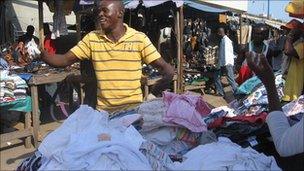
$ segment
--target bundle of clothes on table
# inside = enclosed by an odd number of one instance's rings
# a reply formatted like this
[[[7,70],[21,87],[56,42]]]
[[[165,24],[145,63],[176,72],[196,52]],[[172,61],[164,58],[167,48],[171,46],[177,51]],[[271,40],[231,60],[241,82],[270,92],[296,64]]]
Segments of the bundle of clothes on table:
[[[15,74],[10,74],[8,70],[0,70],[0,86],[1,84],[0,91],[0,103],[10,102],[18,100],[25,99],[27,95],[27,90],[28,86],[25,80],[22,79],[22,78]]]
[[[274,158],[258,152],[253,148],[256,144],[252,141],[249,141],[249,145],[245,147],[234,142],[233,137],[227,136],[230,131],[217,130],[223,126],[232,131],[242,130],[243,135],[259,129],[249,124],[254,120],[243,114],[237,115],[234,110],[228,107],[217,108],[212,110],[202,97],[188,93],[180,95],[168,92],[164,92],[163,97],[150,100],[133,109],[110,114],[104,111],[96,111],[87,106],[82,106],[71,115],[58,129],[46,136],[35,154],[21,163],[17,170],[134,170],[280,170]],[[212,124],[221,117],[225,124]],[[260,116],[261,120],[255,124],[259,125],[264,123],[263,118],[266,113]],[[246,127],[246,124],[250,126],[245,129],[241,129]]]

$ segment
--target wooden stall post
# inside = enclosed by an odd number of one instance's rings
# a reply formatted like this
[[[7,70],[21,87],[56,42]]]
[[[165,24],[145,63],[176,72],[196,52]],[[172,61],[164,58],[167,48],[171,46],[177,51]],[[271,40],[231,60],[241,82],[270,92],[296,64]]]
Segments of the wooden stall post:
[[[31,112],[27,112],[25,115],[25,120],[24,129],[26,130],[31,129],[31,119],[32,121],[31,116]],[[26,136],[25,143],[25,148],[31,148],[31,136],[27,137]],[[33,131],[32,129],[31,132]]]
[[[242,18],[243,13],[240,13],[239,17],[240,29],[240,34],[239,41],[241,46],[242,44],[242,37],[243,33],[242,32],[243,24],[242,19],[243,21],[243,16]]]
[[[180,36],[181,38],[180,25],[180,11],[179,9],[176,13],[176,21],[175,19],[176,23],[175,27],[177,38],[177,93],[180,93],[181,88],[180,87],[181,84],[179,83],[182,81],[180,75],[181,77],[181,72],[180,74],[181,68],[181,57],[180,50],[181,44],[180,46],[181,42],[181,40]]]
[[[76,29],[77,41],[80,41],[81,39],[81,14],[77,13],[76,16]]]
[[[183,6],[181,6],[177,12],[177,18],[176,22],[178,23],[177,30],[177,38],[178,46],[177,51],[178,49],[177,69],[177,91],[178,93],[182,93],[184,91],[183,84],[183,69],[184,71],[183,65],[184,61],[183,60],[183,30],[184,24]]]
[[[40,114],[39,109],[38,92],[37,85],[31,85],[30,88],[31,88],[32,106],[32,112],[33,128],[33,132],[34,144],[35,148],[38,148],[39,135],[40,129]]]
[[[44,48],[44,35],[43,20],[43,1],[38,1],[38,5],[39,21],[39,34],[40,46],[43,50]]]

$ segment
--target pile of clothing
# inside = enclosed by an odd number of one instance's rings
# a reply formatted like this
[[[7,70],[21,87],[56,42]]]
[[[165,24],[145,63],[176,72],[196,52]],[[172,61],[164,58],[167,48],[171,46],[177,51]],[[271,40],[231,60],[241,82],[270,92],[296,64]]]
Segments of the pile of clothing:
[[[267,93],[266,89],[260,80],[255,76],[254,76],[242,84],[238,89],[237,95],[238,93],[239,97],[240,98],[230,103],[230,107],[236,110],[236,112],[241,114],[243,113],[258,114],[264,111],[267,111],[268,102]],[[275,82],[278,93],[280,100],[283,96],[283,89],[285,82],[281,74],[276,73],[275,76]]]
[[[266,122],[266,118],[268,114],[268,104],[267,93],[265,88],[261,81],[255,76],[243,83],[238,89],[238,98],[230,103],[229,106],[224,106],[213,109],[209,115],[203,119],[210,130],[212,130],[217,136],[229,138],[232,141],[244,147],[251,147],[259,151],[263,151],[267,146],[271,142],[267,139],[270,135]],[[281,74],[276,74],[275,82],[280,98],[282,98],[283,94],[284,81]]]
[[[0,70],[0,86],[1,84],[0,91],[0,103],[9,102],[10,102],[21,99],[25,99],[27,95],[27,91],[26,90],[28,87],[26,81],[25,82],[22,78],[15,74],[10,75],[8,70]]]
[[[209,129],[204,118],[208,117],[212,111],[202,97],[189,94],[190,93],[179,95],[172,93],[164,92],[163,98],[158,98],[145,102],[136,108],[116,113],[109,117],[107,112],[98,112],[87,106],[82,106],[77,110],[56,130],[47,136],[43,141],[35,154],[21,163],[17,170],[132,170],[225,170],[280,170],[273,157],[269,157],[256,151],[250,147],[244,148],[234,143],[227,138],[218,137]]]
[[[143,74],[149,77],[150,78],[155,78],[161,76],[161,75],[158,70],[153,68],[153,67],[149,65],[143,64],[143,69],[142,67],[143,73]]]
[[[218,54],[217,55],[218,50],[218,46],[208,46],[208,48],[207,46],[205,50],[204,48],[203,55],[205,60],[204,63],[209,66],[215,66],[216,64],[216,62]]]

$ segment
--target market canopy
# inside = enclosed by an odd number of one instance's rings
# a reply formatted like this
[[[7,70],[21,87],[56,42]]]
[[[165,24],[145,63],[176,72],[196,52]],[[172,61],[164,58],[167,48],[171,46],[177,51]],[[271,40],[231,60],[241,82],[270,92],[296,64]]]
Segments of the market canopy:
[[[143,5],[146,7],[151,7],[156,6],[168,1],[172,1],[175,2],[177,7],[179,7],[185,5],[203,11],[211,12],[215,12],[220,13],[218,12],[233,11],[242,12],[247,11],[248,6],[248,2],[247,0],[243,1],[231,0],[223,0],[219,1],[209,0],[152,0],[154,1],[148,0],[143,0]],[[135,8],[140,4],[140,0],[124,0],[125,7],[130,9],[134,9]]]

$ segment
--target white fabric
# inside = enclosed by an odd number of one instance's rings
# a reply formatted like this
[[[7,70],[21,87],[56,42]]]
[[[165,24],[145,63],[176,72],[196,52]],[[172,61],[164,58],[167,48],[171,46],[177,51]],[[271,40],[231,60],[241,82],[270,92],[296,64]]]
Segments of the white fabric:
[[[236,113],[234,109],[230,108],[227,106],[223,106],[219,107],[212,109],[210,113],[213,113],[218,112],[222,110],[224,110],[224,111],[228,113],[224,116],[230,117],[234,117],[238,115],[234,114]]]
[[[234,66],[234,60],[235,56],[234,54],[232,41],[225,35],[222,39],[220,44],[219,51],[219,63],[220,67],[230,65]]]
[[[79,3],[81,5],[93,5],[94,4],[94,0],[80,0]]]
[[[163,146],[166,145],[170,144],[176,137],[178,129],[179,128],[169,127],[162,127],[164,128],[157,129],[147,132],[141,132],[141,133],[145,139],[154,143],[157,145]]]
[[[150,164],[145,157],[138,149],[144,140],[133,126],[127,128],[121,125],[121,123],[117,120],[113,122],[108,121],[108,114],[105,112],[99,112],[87,106],[82,106],[77,110],[57,129],[46,137],[38,149],[46,159],[44,159],[45,163],[41,166],[40,170],[151,170]],[[110,135],[110,141],[99,141],[98,137],[101,133]]]
[[[142,119],[142,116],[139,114],[134,114],[130,115],[127,115],[122,117],[118,119],[121,124],[127,127],[134,123],[134,122],[138,121]]]
[[[9,70],[0,70],[0,81],[4,81],[8,80],[9,76]]]
[[[266,120],[277,151],[282,157],[292,156],[297,154],[304,153],[304,115],[300,122],[299,122],[292,126],[291,127],[285,115],[282,111],[273,111],[275,112],[271,112],[267,117]]]
[[[33,37],[31,40],[32,41],[27,42],[25,46],[25,48],[26,48],[29,55],[31,59],[34,59],[39,57],[41,53],[41,52],[38,48],[38,46],[35,41]]]
[[[175,125],[164,123],[163,121],[163,117],[167,109],[162,99],[163,98],[157,98],[143,103],[139,106],[138,113],[139,114],[143,116],[143,118],[144,122],[142,127],[142,131],[146,132],[147,131],[151,131],[151,130],[166,126],[173,126]]]
[[[186,159],[184,162],[180,163],[175,162],[173,168],[177,170],[281,170],[277,165],[276,160],[272,157],[268,157],[263,154],[257,152],[250,147],[245,149],[236,144],[231,142],[228,138],[224,138],[220,137],[218,142],[208,144],[199,146],[190,151],[184,156]]]

